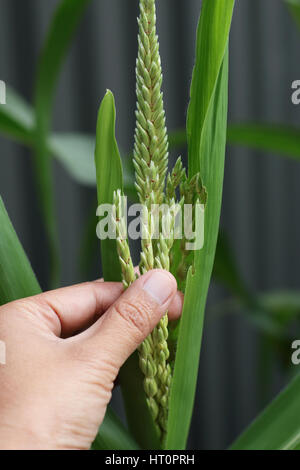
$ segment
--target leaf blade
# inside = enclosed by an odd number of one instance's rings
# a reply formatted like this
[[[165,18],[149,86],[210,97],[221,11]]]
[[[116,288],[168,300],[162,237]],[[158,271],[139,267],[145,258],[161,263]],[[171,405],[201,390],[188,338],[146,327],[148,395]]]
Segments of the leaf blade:
[[[191,97],[188,111],[187,126],[187,136],[189,152],[189,174],[193,177],[201,168],[201,161],[199,161],[201,139],[201,135],[217,82],[222,63],[226,50],[233,12],[234,0],[211,2],[204,0],[202,4],[202,8],[197,33],[197,42],[196,49],[197,59],[194,70],[191,87]],[[200,156],[200,160],[204,158]]]
[[[2,198],[0,196],[0,224],[1,228],[0,247],[0,306],[19,299],[38,294],[42,291],[32,269],[29,261],[17,236],[4,205]]]
[[[299,28],[300,26],[300,1],[298,0],[284,0],[288,7],[290,11],[298,26]]]
[[[92,446],[92,450],[138,450],[139,448],[138,444],[136,443],[111,407],[108,407],[104,420],[100,428],[97,436]]]
[[[108,89],[103,99],[99,111],[97,125],[95,156],[98,199],[98,205],[107,204],[113,204],[113,195],[115,190],[123,189],[123,173],[121,159],[115,136],[115,130],[116,116],[114,96]],[[120,267],[115,240],[106,239],[101,241],[101,251],[103,275],[106,281],[121,281]]]
[[[237,440],[231,447],[231,450],[294,450],[298,448],[300,444],[300,423],[299,419],[300,409],[300,402],[299,398],[300,390],[300,375],[298,375],[288,386],[266,409]]]
[[[234,1],[226,3],[203,1],[202,10],[198,29],[197,50],[197,57],[192,82],[190,103],[187,122],[189,149],[189,172],[191,176],[200,171],[208,193],[208,200],[206,212],[204,249],[196,253],[194,271],[191,267],[188,275],[186,295],[179,332],[177,351],[171,392],[167,439],[167,449],[184,449],[186,445],[194,401],[198,370],[205,306],[213,265],[218,233],[222,194],[226,138],[227,110],[228,64],[227,46]],[[199,113],[199,105],[205,108],[205,114]],[[211,65],[215,60],[217,65]]]
[[[115,106],[113,94],[108,90],[102,101],[99,112],[97,125],[96,148],[95,155],[97,179],[98,199],[98,204],[113,204],[113,191],[123,188],[123,183],[122,166],[120,156],[115,137]],[[135,354],[133,354],[124,365],[120,372],[120,380],[129,429],[136,440],[143,448],[150,448],[157,445],[152,422],[143,391],[143,382],[142,377]],[[115,240],[106,239],[101,241],[102,267],[105,281],[121,281],[121,273]]]
[[[251,123],[243,123],[241,124],[231,124],[228,129],[228,143],[232,145],[239,145],[248,147],[253,149],[291,157],[300,160],[300,130],[296,128],[279,125]]]
[[[51,122],[52,109],[55,90],[60,70],[74,33],[85,8],[90,0],[62,0],[55,11],[45,43],[39,59],[35,93],[35,109],[36,121],[34,133],[34,167],[42,212],[47,233],[50,251],[51,271],[51,282],[54,287],[59,283],[60,270],[59,245],[54,196],[51,157],[48,150],[48,138]]]
[[[32,134],[34,126],[34,113],[32,107],[14,90],[8,86],[6,88],[6,104],[1,106],[0,107],[0,130],[6,135],[28,145],[28,144],[32,144]]]
[[[94,155],[95,149],[95,138],[87,134],[53,134],[50,140],[50,150],[56,159],[64,168],[71,177],[75,181],[82,185],[93,187],[96,187],[96,175]]]

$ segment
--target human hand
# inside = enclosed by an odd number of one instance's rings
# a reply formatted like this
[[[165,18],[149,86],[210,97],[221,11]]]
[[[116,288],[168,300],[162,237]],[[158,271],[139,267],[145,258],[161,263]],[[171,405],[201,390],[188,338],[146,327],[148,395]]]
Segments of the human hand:
[[[171,319],[179,318],[182,307],[182,295],[178,293],[174,277],[165,271],[154,270],[141,277],[124,293],[121,283],[106,283],[97,281],[61,289],[10,303],[0,308],[0,339],[6,343],[7,364],[0,367],[0,449],[89,449],[96,435],[109,403],[114,382],[121,366],[153,329],[167,310]]]

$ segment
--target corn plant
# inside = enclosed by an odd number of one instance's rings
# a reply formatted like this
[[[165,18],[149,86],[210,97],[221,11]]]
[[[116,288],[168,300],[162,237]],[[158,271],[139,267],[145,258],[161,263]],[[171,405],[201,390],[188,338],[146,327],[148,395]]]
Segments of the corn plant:
[[[206,206],[205,241],[203,249],[195,252],[187,260],[180,244],[162,238],[154,242],[151,236],[151,213],[146,211],[143,227],[148,239],[142,245],[140,272],[159,266],[169,269],[177,276],[178,284],[185,289],[185,301],[181,320],[170,338],[166,317],[134,355],[129,359],[120,372],[120,382],[126,411],[128,430],[110,407],[93,445],[93,449],[185,449],[193,407],[206,299],[213,268],[218,235],[222,190],[227,121],[228,40],[234,0],[203,0],[196,41],[196,56],[187,121],[187,131],[169,137],[172,145],[184,140],[188,141],[188,169],[184,171],[180,159],[167,177],[167,135],[161,90],[161,75],[158,43],[155,30],[155,0],[141,0],[139,51],[137,66],[137,121],[134,152],[136,187],[141,202],[146,202],[148,193],[154,202],[164,200],[175,201],[177,185],[181,186],[181,202],[194,195],[194,189]],[[125,289],[136,278],[124,229],[120,196],[129,193],[128,174],[123,177],[124,172],[115,136],[116,113],[113,94],[107,91],[100,107],[96,135],[96,179],[92,163],[86,156],[91,154],[94,140],[87,136],[61,135],[50,135],[50,115],[57,76],[70,40],[88,0],[63,0],[57,10],[41,56],[36,89],[36,100],[34,110],[12,91],[8,91],[8,106],[0,109],[0,126],[2,131],[34,149],[36,173],[45,222],[49,237],[53,262],[52,277],[56,283],[58,276],[57,242],[50,155],[52,154],[61,161],[75,179],[83,183],[83,174],[78,163],[86,160],[85,183],[93,185],[97,181],[99,204],[114,203],[116,210],[115,224],[119,236],[117,240],[103,240],[101,244],[103,272],[106,280],[123,280]],[[300,443],[299,410],[300,376],[297,377],[230,448],[235,449],[299,449]],[[39,293],[41,289],[0,198],[0,304]],[[253,309],[258,306],[240,280],[230,257],[225,240],[222,236],[214,272]],[[170,363],[168,347],[176,343],[174,360]],[[297,0],[287,0],[297,10]],[[149,110],[148,104],[153,102],[157,105]],[[156,353],[163,350],[163,357]]]
[[[162,370],[166,370],[168,394],[167,399],[157,369],[160,365],[155,356],[157,335],[156,330],[139,349],[140,360],[137,354],[130,359],[121,372],[121,384],[130,432],[140,446],[147,449],[159,445],[168,449],[185,447],[192,410],[196,380],[196,370],[191,365],[199,355],[205,303],[217,240],[222,188],[226,131],[227,79],[227,47],[233,2],[204,2],[197,35],[197,54],[191,90],[191,99],[188,113],[187,132],[189,155],[188,175],[191,179],[200,172],[207,195],[205,238],[204,249],[195,254],[187,275],[185,304],[178,332],[174,370],[168,369],[166,362],[169,353],[164,354]],[[166,168],[165,122],[160,91],[160,65],[154,27],[154,1],[141,1],[139,52],[137,63],[137,122],[134,152],[134,163],[136,174],[136,187],[141,203],[150,200],[157,201],[166,197],[163,191]],[[116,204],[118,235],[117,246],[108,254],[108,241],[102,242],[102,256],[108,258],[108,264],[103,266],[106,279],[111,280],[119,278],[118,256],[120,260],[122,275],[125,287],[135,280],[135,276],[126,237],[121,229],[124,225],[120,211],[120,198],[123,189],[121,164],[114,133],[115,111],[113,96],[109,91],[103,101],[99,113],[96,152],[96,160],[99,203],[112,202]],[[141,265],[142,272],[155,266],[155,260],[161,256],[161,245],[152,244],[150,225],[148,212],[143,224],[148,235],[142,248]],[[151,89],[155,89],[160,108],[154,110],[160,118],[156,130],[151,113]],[[158,327],[164,332],[160,336],[162,350],[166,351],[168,332],[164,323]],[[253,445],[247,433],[236,445],[242,442],[245,447]],[[149,76],[148,71],[152,70],[151,55],[148,50],[152,45],[154,52],[153,59],[155,74]],[[112,185],[110,180],[115,168],[118,172],[119,180],[114,176]],[[139,402],[130,395],[134,389],[139,395]],[[106,432],[104,425],[96,443],[101,446],[101,432]],[[153,44],[148,39],[144,28],[150,33]],[[152,151],[157,156],[152,160],[149,155]],[[109,153],[109,162],[106,152],[113,147],[114,151]],[[164,398],[162,410],[160,397]],[[145,117],[148,111],[149,125]],[[140,372],[139,363],[146,378]],[[253,427],[249,432],[254,437]],[[158,135],[154,145],[152,139]],[[168,259],[165,266],[169,268]]]
[[[193,178],[198,184],[188,181],[180,158],[167,179],[168,183],[165,193],[166,179],[168,164],[168,139],[165,124],[165,115],[161,90],[162,78],[158,39],[156,33],[156,16],[154,0],[141,0],[140,5],[139,30],[139,49],[137,63],[137,109],[136,113],[137,119],[134,150],[134,165],[136,173],[136,187],[140,202],[144,207],[144,213],[142,217],[143,237],[140,270],[143,274],[149,270],[156,268],[170,270],[170,256],[174,241],[174,230],[176,214],[176,207],[175,194],[177,187],[181,186],[181,203],[176,204],[179,209],[184,202],[188,202],[184,190],[190,193],[191,202],[201,194],[202,186],[199,173]],[[158,435],[163,443],[166,437],[170,389],[172,378],[172,372],[169,360],[170,355],[168,343],[168,318],[167,312],[159,324],[139,348],[139,359],[140,367],[144,375],[144,389],[147,397],[147,401]],[[136,278],[126,235],[123,230],[125,225],[124,217],[121,212],[122,202],[122,191],[114,192],[114,202],[116,209],[117,248],[122,270],[123,283],[126,289]],[[151,206],[168,203],[167,216],[170,231],[168,239],[161,234],[159,240],[155,241],[152,235],[152,220],[154,216]]]
[[[90,4],[89,0],[61,0],[55,12],[41,52],[36,75],[34,95],[35,101],[33,107],[28,103],[9,86],[7,86],[7,106],[0,106],[0,132],[33,150],[34,169],[39,202],[49,241],[49,255],[51,262],[51,269],[49,286],[55,286],[59,283],[60,269],[56,211],[54,201],[54,189],[52,171],[52,163],[53,157],[61,164],[73,180],[82,186],[95,187],[96,183],[93,155],[95,143],[95,137],[87,134],[63,133],[51,133],[51,117],[57,82],[76,27],[86,8]],[[293,310],[295,302],[294,293],[283,292],[268,293],[260,298],[249,289],[238,269],[226,234],[221,231],[217,247],[213,277],[229,291],[246,313],[250,321],[265,335],[277,325],[273,324],[274,312],[272,306],[275,302],[283,317],[287,306]],[[228,125],[227,143],[266,151],[300,160],[300,135],[299,129],[281,125],[238,123],[233,123]],[[95,230],[95,212],[93,207],[86,223],[86,231],[82,246],[81,266],[85,277],[90,274],[88,267],[93,260],[96,247]],[[187,141],[186,129],[169,133],[169,149],[185,147]],[[133,184],[133,175],[128,172],[127,163],[124,167],[124,188],[132,201],[137,197]],[[283,0],[299,24],[300,8],[299,0]],[[253,310],[259,311],[263,321],[256,321]],[[278,339],[283,338],[286,332],[280,331]]]
[[[142,222],[144,233],[140,267],[141,273],[158,266],[170,270],[170,252],[174,241],[161,238],[157,241],[152,240],[150,204],[160,204],[166,201],[173,205],[176,186],[181,185],[181,198],[186,197],[183,187],[194,188],[193,180],[199,183],[195,185],[200,196],[202,189],[201,177],[208,194],[206,212],[205,244],[203,250],[195,253],[191,268],[187,268],[186,299],[178,335],[174,371],[169,362],[167,315],[160,323],[149,338],[139,347],[139,360],[131,364],[130,374],[120,374],[129,424],[139,444],[145,447],[157,446],[157,439],[166,448],[185,448],[192,410],[197,374],[197,366],[200,349],[205,302],[212,270],[217,239],[221,201],[226,135],[228,57],[227,56],[228,38],[234,1],[213,3],[204,1],[198,31],[197,58],[194,73],[188,117],[189,157],[188,175],[183,171],[180,159],[176,165],[180,175],[178,181],[174,171],[169,174],[167,187],[164,193],[167,166],[168,144],[161,90],[162,81],[158,42],[155,26],[155,0],[141,0],[139,23],[139,49],[137,63],[137,120],[134,150],[134,162],[137,192],[141,203],[146,206],[146,215]],[[99,204],[115,202],[117,206],[117,226],[123,224],[119,202],[123,184],[122,179],[110,176],[117,169],[119,177],[121,164],[113,132],[115,112],[112,94],[107,92],[99,112],[96,152],[96,160],[99,200]],[[114,279],[120,270],[117,257],[120,258],[124,283],[127,287],[135,278],[126,238],[121,239],[119,230],[117,244],[114,249],[118,257],[111,253],[107,266],[103,266],[105,278],[109,280]],[[144,387],[138,388],[143,395],[143,408],[137,410],[136,403],[130,403],[127,390],[131,374],[135,376],[135,381],[143,382]],[[152,441],[141,432],[146,412],[152,428]],[[186,361],[197,365],[189,371],[189,380],[185,378]],[[102,245],[102,255],[108,257],[107,240]],[[140,423],[131,422],[134,404],[134,413],[140,418]],[[214,64],[206,51],[208,46],[215,59]],[[211,24],[211,30],[206,29],[209,20]],[[145,378],[141,375],[138,362]],[[203,295],[198,295],[200,289]]]

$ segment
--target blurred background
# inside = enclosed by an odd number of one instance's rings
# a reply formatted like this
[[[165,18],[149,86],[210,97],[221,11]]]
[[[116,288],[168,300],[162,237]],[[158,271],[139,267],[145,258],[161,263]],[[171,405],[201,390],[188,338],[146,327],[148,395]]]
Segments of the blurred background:
[[[215,449],[227,447],[271,398],[275,396],[295,370],[286,366],[284,358],[290,354],[288,341],[284,352],[251,318],[248,307],[224,283],[213,281],[210,290],[200,365],[198,387],[189,445],[192,449]],[[300,162],[271,152],[267,153],[229,145],[227,151],[222,219],[221,223],[236,261],[238,277],[252,297],[271,291],[290,291],[296,299],[300,275],[299,254],[300,221],[299,214],[300,188]],[[55,102],[53,130],[63,132],[95,133],[98,107],[106,89],[111,89],[115,95],[117,111],[117,140],[124,155],[132,150],[135,119],[135,71],[138,0],[93,0],[86,9],[60,76]],[[291,83],[300,77],[300,32],[283,0],[237,0],[230,40],[229,123],[264,122],[298,126],[300,109],[291,102]],[[53,13],[58,4],[58,0],[0,0],[0,78],[32,103],[38,57]],[[163,89],[169,130],[184,129],[195,48],[195,33],[201,5],[200,0],[158,0],[158,23],[164,79]],[[36,193],[30,150],[0,135],[0,193],[43,289],[49,288],[47,244]],[[97,205],[95,189],[77,184],[58,163],[54,161],[56,204],[59,222],[63,286],[101,276],[100,250],[94,250],[91,268],[83,270],[78,261],[88,218]],[[290,323],[287,328],[292,339],[300,338],[296,323]],[[114,406],[120,411],[120,398],[117,391],[114,397]],[[178,155],[179,150],[172,153],[172,159]]]

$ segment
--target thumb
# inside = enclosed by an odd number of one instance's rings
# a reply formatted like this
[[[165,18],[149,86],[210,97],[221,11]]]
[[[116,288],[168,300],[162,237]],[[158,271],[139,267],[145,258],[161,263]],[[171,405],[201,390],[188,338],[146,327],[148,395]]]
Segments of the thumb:
[[[163,270],[153,270],[142,276],[129,287],[123,294],[109,309],[89,330],[89,336],[86,340],[90,345],[85,344],[89,351],[100,362],[104,361],[118,370],[127,359],[153,330],[163,316],[167,311],[169,306],[177,291],[177,286],[175,278],[169,273]]]

